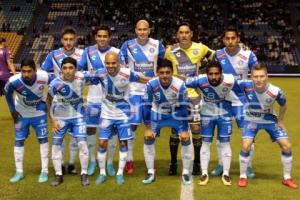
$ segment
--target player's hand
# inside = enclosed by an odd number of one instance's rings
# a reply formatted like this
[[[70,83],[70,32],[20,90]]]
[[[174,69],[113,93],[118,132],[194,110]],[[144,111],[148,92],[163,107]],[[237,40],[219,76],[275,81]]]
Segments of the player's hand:
[[[53,124],[52,129],[55,134],[61,129],[59,122],[57,120],[53,120]]]
[[[190,136],[189,132],[186,131],[182,132],[179,136],[180,140],[182,141],[186,141],[190,140]]]
[[[287,132],[287,130],[285,126],[282,121],[278,121],[278,127],[282,129],[286,132]]]
[[[18,121],[18,118],[21,117],[20,113],[16,111],[15,111],[11,113],[13,118],[14,123],[15,125]]]
[[[144,134],[146,140],[151,140],[155,139],[154,135],[151,128],[146,128],[145,132],[145,136]]]

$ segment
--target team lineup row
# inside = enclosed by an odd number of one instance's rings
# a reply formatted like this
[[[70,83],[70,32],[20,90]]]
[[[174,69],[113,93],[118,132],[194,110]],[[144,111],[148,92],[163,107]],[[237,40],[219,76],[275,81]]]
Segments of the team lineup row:
[[[253,140],[258,130],[265,129],[273,140],[278,142],[282,151],[281,158],[284,170],[283,184],[294,189],[298,187],[291,177],[292,160],[291,147],[285,128],[282,122],[286,107],[285,97],[279,88],[268,83],[266,67],[258,63],[256,57],[252,51],[240,47],[238,32],[231,27],[226,30],[223,37],[225,48],[214,51],[203,44],[191,41],[193,34],[189,24],[184,23],[179,26],[177,33],[178,43],[166,48],[157,40],[149,38],[150,28],[147,20],[139,20],[136,25],[136,38],[125,42],[120,49],[109,46],[110,34],[109,26],[100,26],[96,31],[95,36],[96,44],[88,47],[83,50],[75,48],[76,40],[76,33],[72,27],[64,29],[61,36],[62,48],[50,52],[37,72],[33,60],[23,60],[21,64],[21,73],[10,78],[5,87],[6,98],[15,123],[15,144],[14,151],[16,167],[16,175],[9,180],[14,183],[24,178],[23,168],[24,140],[28,137],[30,124],[34,129],[40,143],[42,166],[39,182],[46,182],[48,178],[48,156],[49,152],[47,130],[47,109],[53,126],[52,159],[56,176],[51,185],[56,186],[63,182],[63,155],[62,146],[65,133],[69,130],[72,136],[70,152],[69,173],[75,172],[74,162],[78,146],[81,166],[81,185],[89,185],[88,176],[94,174],[97,163],[95,158],[96,128],[99,128],[99,145],[97,155],[100,172],[95,184],[104,184],[106,177],[106,168],[109,176],[115,175],[112,159],[117,134],[120,142],[119,157],[119,165],[116,175],[116,183],[124,184],[123,168],[130,174],[134,171],[132,154],[136,128],[143,120],[145,125],[144,156],[148,171],[143,183],[149,184],[155,181],[154,159],[155,155],[155,139],[162,127],[172,127],[170,142],[171,161],[169,175],[177,175],[177,155],[178,143],[182,144],[182,160],[183,164],[182,183],[186,185],[192,184],[189,171],[193,152],[193,175],[201,174],[199,185],[206,185],[209,179],[208,168],[210,148],[215,127],[218,128],[217,144],[219,164],[213,171],[211,175],[221,175],[223,185],[231,185],[230,170],[231,156],[230,137],[232,129],[232,115],[236,119],[238,126],[243,132],[243,141],[240,156],[240,177],[238,185],[244,188],[248,183],[247,179],[255,176],[251,167]],[[86,84],[90,84],[88,93],[86,112],[83,104],[83,89]],[[206,73],[198,76],[203,58],[210,61],[206,67]],[[276,100],[280,106],[279,115],[275,115],[272,107]],[[47,100],[43,89],[49,84]],[[250,70],[252,80],[246,79]],[[53,75],[46,73],[54,71]],[[107,153],[109,158],[106,165]],[[16,98],[12,97],[16,91]]]

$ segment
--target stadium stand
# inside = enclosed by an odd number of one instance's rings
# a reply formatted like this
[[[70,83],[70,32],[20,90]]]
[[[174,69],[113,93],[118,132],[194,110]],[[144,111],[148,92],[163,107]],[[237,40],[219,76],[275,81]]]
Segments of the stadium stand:
[[[10,31],[19,32],[21,28],[26,32],[26,36],[15,60],[18,64],[24,57],[31,57],[38,63],[42,62],[48,52],[60,46],[60,32],[64,26],[70,25],[76,27],[79,37],[78,43],[81,48],[94,42],[93,31],[98,24],[106,24],[110,26],[113,32],[111,44],[118,47],[127,39],[134,37],[134,24],[138,19],[145,18],[150,21],[152,29],[152,37],[162,40],[164,44],[171,44],[176,42],[176,28],[180,22],[186,21],[193,25],[194,41],[200,41],[214,49],[222,48],[222,33],[226,25],[233,24],[237,27],[241,34],[241,41],[255,52],[261,62],[266,64],[272,72],[300,72],[299,36],[300,25],[300,4],[292,1],[286,4],[286,1],[272,0],[261,1],[255,0],[227,1],[229,2],[205,0],[199,1],[180,0],[175,2],[168,0],[140,1],[128,0],[105,1],[101,0],[63,0],[51,0],[45,1],[41,4],[34,0],[20,1],[21,3],[15,4],[16,0],[0,2],[0,24],[10,24]],[[292,16],[291,12],[296,12],[297,20],[294,26],[291,21]],[[38,6],[38,12],[31,16],[33,12]],[[296,11],[291,11],[294,6]],[[24,27],[30,27],[25,30]]]

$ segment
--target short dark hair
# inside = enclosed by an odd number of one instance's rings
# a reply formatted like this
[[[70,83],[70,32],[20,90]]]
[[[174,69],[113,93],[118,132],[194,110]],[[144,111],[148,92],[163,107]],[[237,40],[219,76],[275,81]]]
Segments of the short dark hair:
[[[76,59],[75,59],[71,57],[67,57],[63,59],[61,65],[61,66],[67,63],[73,64],[75,67],[76,69],[77,67],[77,63]]]
[[[21,70],[24,66],[28,66],[34,70],[36,70],[36,66],[34,60],[32,59],[23,59],[21,62],[21,67],[20,65]]]
[[[225,28],[223,35],[223,38],[227,32],[235,32],[238,37],[240,36],[238,31],[236,27],[232,25],[229,25],[229,26]]]
[[[180,27],[185,26],[189,27],[189,28],[192,32],[192,27],[190,23],[186,22],[183,22],[179,24],[177,28],[177,32],[180,28]]]
[[[156,72],[160,71],[158,70],[165,67],[170,68],[173,72],[173,67],[172,62],[166,59],[158,59],[157,64]]]
[[[222,67],[220,63],[216,61],[212,61],[208,63],[206,68],[206,72],[207,74],[210,68],[214,68],[214,67],[219,69],[222,74],[223,69],[222,71]]]
[[[64,28],[61,33],[61,38],[66,34],[71,34],[76,35],[76,31],[73,27],[69,26],[68,26]]]
[[[266,70],[264,71],[268,72],[267,67],[263,64],[259,63],[255,65],[251,70],[251,72],[257,70]]]
[[[100,26],[95,29],[95,34],[93,35],[97,35],[98,31],[103,30],[103,31],[107,31],[108,33],[109,38],[111,35],[111,30],[109,26],[105,25],[102,25]]]

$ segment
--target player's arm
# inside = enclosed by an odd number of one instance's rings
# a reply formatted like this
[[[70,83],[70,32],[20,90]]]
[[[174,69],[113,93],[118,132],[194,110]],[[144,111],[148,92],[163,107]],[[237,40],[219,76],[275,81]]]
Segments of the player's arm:
[[[14,121],[14,123],[17,123],[17,120],[20,115],[21,117],[20,113],[17,112],[15,108],[14,98],[13,97],[14,89],[10,82],[8,82],[5,87],[5,90],[4,90],[7,103],[12,117]]]
[[[120,63],[121,67],[126,67],[128,63],[128,54],[127,50],[128,46],[127,42],[124,42],[120,49],[118,56]]]
[[[188,88],[197,88],[199,85],[199,80],[198,76],[193,76],[195,77],[186,77],[184,80],[185,86]]]
[[[57,120],[54,118],[53,113],[51,108],[53,99],[53,97],[56,93],[56,91],[53,85],[50,85],[49,90],[47,97],[46,102],[48,113],[49,119],[51,120],[52,124],[52,129],[54,133],[55,133],[60,130],[61,127],[60,126]]]
[[[163,59],[165,56],[166,51],[165,48],[161,42],[159,42],[159,47],[158,58]]]
[[[185,86],[186,85],[182,85],[179,92],[179,98],[178,100],[179,106],[180,107],[176,108],[176,115],[180,116],[182,118],[181,122],[182,124],[182,121],[187,121],[188,117],[188,99],[187,90]],[[188,131],[185,131],[180,133],[179,137],[181,141],[186,141],[190,140],[190,135]]]
[[[83,71],[82,73],[84,74],[85,84],[88,85],[95,85],[99,84],[100,80],[100,78],[95,74],[96,75],[91,75],[91,73],[87,71]]]
[[[87,54],[88,48],[84,49],[83,53],[80,59],[78,60],[77,65],[77,69],[78,71],[83,70],[87,70]]]
[[[8,65],[9,69],[11,72],[11,73],[15,74],[16,72],[15,73],[15,68],[12,60],[10,56],[10,52],[8,52],[6,56],[6,61]]]
[[[146,83],[150,80],[152,79],[152,77],[148,77],[143,75],[144,74],[138,74],[131,71],[130,72],[130,82],[137,82],[145,84]]]
[[[52,72],[53,70],[53,64],[52,60],[53,56],[53,52],[52,52],[48,53],[48,54],[45,59],[41,66],[41,69],[47,72]]]
[[[283,123],[283,121],[287,108],[286,98],[282,91],[280,90],[276,98],[276,100],[279,105],[278,123],[278,127],[279,127],[286,131],[286,129]]]
[[[153,94],[151,85],[149,83],[145,85],[147,87],[145,95],[143,97],[143,103],[142,107],[143,111],[143,116],[145,127],[145,139],[149,140],[154,139],[154,135],[152,131],[151,124],[151,111],[153,99]]]
[[[258,60],[256,56],[253,52],[251,52],[249,57],[248,64],[249,71],[251,71],[253,67],[257,64],[258,64]]]

